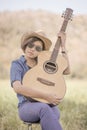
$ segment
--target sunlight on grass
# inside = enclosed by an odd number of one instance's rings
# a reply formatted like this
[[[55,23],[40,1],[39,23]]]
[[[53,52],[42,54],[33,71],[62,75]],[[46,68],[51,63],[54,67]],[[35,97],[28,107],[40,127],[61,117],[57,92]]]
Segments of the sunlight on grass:
[[[75,101],[77,103],[81,103],[85,104],[87,101],[87,81],[85,80],[69,80],[66,82],[67,86],[67,90],[65,98],[70,100],[71,101]]]

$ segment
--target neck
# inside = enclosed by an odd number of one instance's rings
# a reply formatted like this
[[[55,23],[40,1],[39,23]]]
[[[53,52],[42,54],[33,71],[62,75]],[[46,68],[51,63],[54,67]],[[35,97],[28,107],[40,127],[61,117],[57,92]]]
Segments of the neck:
[[[35,58],[30,58],[25,56],[26,62],[27,65],[32,68],[33,67],[35,66],[37,62]]]

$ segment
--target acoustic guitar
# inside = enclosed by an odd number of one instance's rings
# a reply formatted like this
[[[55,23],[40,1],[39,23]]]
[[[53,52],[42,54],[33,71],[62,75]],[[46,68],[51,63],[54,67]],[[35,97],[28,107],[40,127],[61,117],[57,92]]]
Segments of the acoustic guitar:
[[[42,51],[38,57],[38,61],[37,65],[25,73],[23,80],[23,85],[27,87],[34,87],[34,89],[40,91],[38,92],[52,93],[56,94],[59,98],[59,100],[62,100],[64,98],[66,91],[66,86],[65,81],[63,75],[64,70],[67,68],[68,64],[66,59],[60,54],[59,55],[59,50],[61,42],[60,38],[58,36],[56,43],[52,52],[48,51]],[[63,14],[64,20],[61,28],[60,31],[65,32],[68,22],[71,18],[73,10],[69,8],[66,8],[65,14],[64,12]],[[34,98],[34,100],[46,103],[50,104],[49,103],[49,102],[43,99],[39,98]]]

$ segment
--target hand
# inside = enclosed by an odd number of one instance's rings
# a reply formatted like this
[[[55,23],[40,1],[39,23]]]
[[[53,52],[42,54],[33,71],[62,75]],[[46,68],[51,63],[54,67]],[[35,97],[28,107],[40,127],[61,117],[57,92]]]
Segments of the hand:
[[[48,94],[46,97],[46,99],[49,103],[55,105],[57,105],[62,101],[58,98],[59,97],[54,94]]]
[[[66,37],[66,33],[64,32],[59,32],[58,37],[61,38],[61,48],[63,52],[65,48]]]

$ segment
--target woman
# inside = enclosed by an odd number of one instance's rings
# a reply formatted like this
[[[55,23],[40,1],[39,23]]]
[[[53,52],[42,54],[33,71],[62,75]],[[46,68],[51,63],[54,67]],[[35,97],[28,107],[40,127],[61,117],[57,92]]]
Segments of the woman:
[[[24,53],[20,58],[12,62],[11,69],[10,78],[11,76],[11,85],[16,93],[19,101],[18,106],[18,110],[20,119],[27,122],[40,122],[42,130],[62,130],[62,128],[59,122],[60,113],[58,107],[56,106],[59,102],[58,98],[56,95],[52,94],[50,96],[49,92],[48,94],[42,93],[38,91],[34,90],[34,86],[32,86],[32,89],[27,87],[22,84],[23,77],[26,72],[37,64],[37,58],[41,51],[45,50],[49,50],[49,49],[51,45],[51,41],[46,37],[44,33],[40,32],[31,32],[33,33],[25,34],[22,38],[21,47]],[[61,47],[63,55],[68,61],[67,54],[67,53],[65,49],[65,41],[66,37],[64,33],[60,32],[62,33],[59,33],[59,37],[61,38]],[[44,103],[33,101],[35,100],[30,100],[33,98],[41,98],[46,100],[50,103],[48,104],[55,104],[52,106]],[[68,74],[69,72],[69,65],[68,67],[64,72],[64,74]],[[27,97],[32,97],[30,98],[25,98]]]

